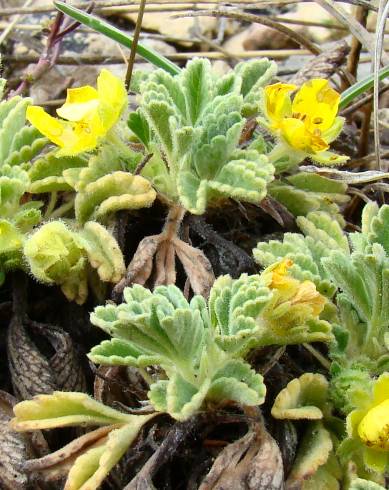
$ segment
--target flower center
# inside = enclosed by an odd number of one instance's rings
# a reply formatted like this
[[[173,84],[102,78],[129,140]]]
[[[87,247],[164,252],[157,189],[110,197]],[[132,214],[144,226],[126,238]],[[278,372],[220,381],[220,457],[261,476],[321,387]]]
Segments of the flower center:
[[[369,447],[380,450],[389,451],[389,398],[371,409],[367,413],[358,426],[358,433],[363,442]]]

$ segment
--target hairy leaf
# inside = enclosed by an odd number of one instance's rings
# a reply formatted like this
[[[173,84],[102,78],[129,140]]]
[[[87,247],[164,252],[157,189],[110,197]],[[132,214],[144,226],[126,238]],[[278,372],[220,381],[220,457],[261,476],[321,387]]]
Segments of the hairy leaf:
[[[292,380],[288,384],[277,396],[274,402],[271,413],[274,418],[281,419],[291,419],[293,420],[306,419],[314,420],[323,418],[323,412],[322,411],[325,406],[328,394],[328,383],[325,377],[320,374],[306,373],[301,376]]]
[[[273,240],[259,243],[253,251],[254,258],[261,265],[268,266],[283,258],[291,259],[293,263],[290,268],[290,274],[300,280],[309,280],[315,283],[319,291],[327,296],[331,297],[335,291],[335,285],[331,282],[329,274],[322,264],[322,258],[329,256],[332,250],[338,250],[349,254],[349,248],[347,240],[339,223],[328,214],[323,212],[311,212],[305,217],[299,217],[296,222],[302,230],[305,236],[295,233],[285,233],[282,242]]]
[[[74,392],[61,392],[57,391],[51,394],[35,396],[32,400],[29,400],[18,403],[14,408],[15,418],[12,419],[11,424],[14,430],[21,431],[29,431],[39,429],[48,429],[58,427],[63,427],[76,426],[82,424],[91,426],[130,422],[133,416],[125,414],[96,401],[87,394]]]

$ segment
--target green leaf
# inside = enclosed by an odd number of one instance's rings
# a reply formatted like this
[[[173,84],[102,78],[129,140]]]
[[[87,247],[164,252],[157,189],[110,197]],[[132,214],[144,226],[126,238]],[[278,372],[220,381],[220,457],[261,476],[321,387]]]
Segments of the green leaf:
[[[351,483],[349,490],[385,490],[385,487],[371,481],[366,480],[359,478],[355,478]]]
[[[269,188],[270,195],[286,206],[289,211],[296,216],[306,216],[309,212],[316,211],[325,211],[334,216],[342,226],[344,219],[340,216],[339,205],[347,203],[350,197],[346,194],[347,188],[346,184],[314,173],[306,172],[300,172],[286,178],[285,181],[279,180],[275,181]]]
[[[339,105],[339,109],[342,109],[346,107],[357,97],[372,88],[374,83],[374,75],[372,74],[357,82],[342,93]],[[385,66],[378,72],[378,76],[380,80],[382,80],[389,76],[389,66]]]
[[[87,253],[89,262],[97,271],[99,276],[102,281],[116,283],[124,276],[125,270],[125,266],[122,253],[116,241],[106,228],[95,222],[87,222],[78,234],[82,244]]]
[[[136,439],[142,427],[155,415],[132,415],[130,423],[118,428],[111,430],[105,443],[97,447],[93,447],[77,458],[74,464],[69,471],[66,487],[73,490],[82,490],[95,489],[99,487],[115,465],[117,464],[128,449]]]
[[[0,158],[0,162],[4,162],[13,151],[14,143],[17,134],[25,126],[25,120],[26,108],[30,103],[30,99],[18,97],[16,97],[6,102],[4,101],[0,103]]]
[[[72,157],[68,156],[60,157],[56,157],[55,152],[51,152],[35,161],[28,173],[31,181],[29,192],[34,193],[42,193],[58,191],[68,191],[74,189],[68,183],[63,175],[64,171],[71,169],[80,169],[88,165],[87,159],[80,157]]]
[[[15,417],[11,422],[13,429],[19,431],[28,431],[40,429],[48,429],[58,427],[76,426],[81,424],[88,425],[106,425],[130,422],[133,416],[125,414],[96,401],[88,395],[84,393],[68,392],[54,392],[53,394],[47,395],[39,395],[30,400],[28,400],[18,403],[14,408]]]
[[[180,76],[186,103],[187,115],[190,124],[194,126],[198,121],[207,104],[209,103],[211,96],[212,79],[210,75],[211,67],[209,60],[205,59],[193,59],[187,63],[186,68]]]
[[[316,420],[323,418],[323,410],[327,401],[328,393],[328,383],[325,377],[320,374],[306,373],[301,376],[290,381],[286,387],[280,391],[275,400],[271,412],[273,417],[279,419],[286,419],[297,420],[301,419]]]
[[[75,207],[76,217],[79,222],[83,223],[89,220],[98,219],[102,219],[107,215],[114,213],[120,210],[137,209],[151,206],[155,199],[156,194],[149,181],[138,175],[133,175],[127,172],[118,171],[99,178],[95,181],[87,184],[83,190],[78,192],[75,201]]]
[[[276,74],[277,70],[277,66],[275,62],[271,61],[266,58],[261,58],[263,59],[242,62],[237,64],[234,69],[235,73],[239,75],[242,79],[241,88],[241,92],[244,98],[242,112],[244,116],[251,116],[259,112],[259,101],[261,96],[260,89],[269,83]]]
[[[216,402],[222,402],[226,400],[234,401],[242,405],[251,406],[260,405],[265,402],[266,389],[262,376],[251,369],[250,365],[240,360],[232,360],[227,363],[214,374],[210,387],[207,394],[207,399]]]
[[[291,471],[288,477],[287,483],[292,489],[293,486],[302,485],[305,480],[315,475],[318,470],[326,464],[333,448],[333,443],[330,434],[323,426],[321,422],[315,422],[310,424],[306,430],[304,437],[300,445],[298,453]]]
[[[146,119],[139,110],[138,111],[130,113],[128,120],[128,125],[131,130],[145,146],[146,148],[149,146],[151,138],[150,129],[149,125]]]
[[[383,205],[377,211],[375,207],[374,209],[375,215],[367,219],[366,212],[364,216],[365,227],[369,229],[368,233],[365,232],[369,243],[379,243],[384,249],[387,255],[389,256],[389,205]],[[369,225],[365,224],[368,219],[370,221]],[[365,207],[369,209],[367,204]]]
[[[182,204],[193,214],[203,214],[209,201],[217,203],[221,198],[232,198],[243,201],[259,204],[266,195],[267,191],[267,185],[273,178],[274,168],[267,160],[266,156],[260,155],[254,150],[241,150],[233,152],[226,161],[216,159],[220,154],[212,153],[212,149],[205,145],[203,152],[204,156],[209,148],[214,165],[214,175],[204,178],[195,172],[189,159],[183,164],[178,181],[178,190]],[[219,148],[226,147],[228,136],[218,141]]]
[[[39,154],[45,147],[48,144],[49,140],[41,135],[34,127],[24,126],[15,134],[12,145],[7,158],[5,159],[4,163],[12,166],[25,164],[31,162],[35,156]]]
[[[90,358],[98,360],[94,356],[103,356],[108,361],[111,356],[118,356],[115,350],[119,345],[125,354],[124,364],[128,363],[143,366],[151,364],[160,364],[166,369],[171,369],[175,366],[181,368],[185,372],[194,364],[198,362],[202,346],[204,331],[204,326],[199,310],[187,302],[179,289],[174,286],[163,286],[156,288],[154,295],[141,286],[136,285],[125,290],[125,303],[116,308],[111,305],[104,307],[97,307],[91,318],[92,323],[106,331],[115,338],[119,339],[122,343],[109,345],[105,343],[91,351]]]

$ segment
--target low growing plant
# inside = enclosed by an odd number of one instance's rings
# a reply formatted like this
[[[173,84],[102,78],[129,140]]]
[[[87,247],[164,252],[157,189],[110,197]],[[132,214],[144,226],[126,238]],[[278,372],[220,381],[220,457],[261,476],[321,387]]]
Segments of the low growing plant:
[[[39,471],[52,471],[62,476],[69,458],[77,458],[70,470],[65,488],[76,489],[96,488],[132,443],[141,427],[159,413],[166,413],[176,420],[184,421],[200,411],[209,411],[232,402],[245,406],[258,406],[264,402],[266,390],[262,376],[254,371],[244,358],[249,351],[268,345],[282,345],[305,342],[331,340],[331,324],[319,318],[327,300],[317,292],[313,283],[298,281],[287,275],[287,264],[282,263],[256,276],[242,275],[237,281],[222,275],[212,288],[208,302],[201,296],[194,296],[189,303],[177,286],[159,286],[152,292],[139,285],[124,289],[125,302],[119,306],[112,304],[96,307],[90,321],[113,337],[90,350],[89,358],[95,363],[110,366],[132,366],[138,368],[149,384],[148,401],[152,413],[145,415],[127,415],[97,403],[83,393],[56,393],[20,403],[15,408],[15,419],[11,422],[15,430],[27,431],[80,424],[84,422],[105,427],[82,436],[71,443],[67,451],[68,459],[58,462],[57,452],[28,464]]]
[[[318,288],[329,297],[335,295],[340,323],[334,327],[335,341],[331,344],[329,353],[331,360],[329,385],[323,388],[320,403],[315,400],[305,414],[300,408],[303,404],[301,398],[292,399],[292,385],[281,392],[273,408],[273,415],[279,418],[290,418],[294,408],[305,419],[318,418],[324,420],[329,437],[336,438],[333,448],[340,462],[345,465],[353,461],[360,477],[384,485],[384,478],[388,471],[389,454],[388,441],[389,392],[387,375],[389,354],[388,337],[389,322],[387,306],[389,259],[389,249],[386,230],[389,223],[389,205],[379,207],[371,201],[363,210],[361,231],[352,233],[347,236],[342,231],[339,224],[323,213],[312,213],[305,218],[301,217],[298,222],[305,235],[295,234],[286,234],[284,240],[258,244],[253,254],[263,265],[282,258],[295,261],[290,273],[299,278],[305,277],[315,282]],[[342,430],[333,425],[333,409],[347,416],[346,427]],[[299,398],[304,388],[308,396],[313,395],[314,389],[306,386],[301,377],[299,382]],[[288,411],[279,411],[283,400],[289,400]],[[328,460],[317,446],[322,466]],[[313,416],[319,408],[319,417]],[[350,488],[354,488],[351,478]]]

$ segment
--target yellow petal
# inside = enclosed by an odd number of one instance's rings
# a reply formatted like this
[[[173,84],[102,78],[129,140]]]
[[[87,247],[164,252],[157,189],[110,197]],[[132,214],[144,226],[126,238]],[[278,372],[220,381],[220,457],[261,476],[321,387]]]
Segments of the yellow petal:
[[[353,410],[347,417],[346,422],[346,426],[347,432],[350,437],[355,437],[357,433],[357,428],[360,422],[363,418],[366,413],[367,413],[366,410],[360,409],[356,410]]]
[[[314,283],[307,280],[302,282],[297,291],[297,292],[292,301],[292,304],[301,304],[303,303],[310,307],[313,316],[319,316],[323,310],[326,303],[326,299],[318,292]]]
[[[292,108],[292,103],[289,94],[297,88],[295,85],[290,84],[276,83],[277,84],[270,85],[265,88],[265,108],[267,117],[275,126],[285,117],[291,116]]]
[[[66,143],[65,135],[67,127],[67,123],[61,121],[51,116],[42,109],[44,108],[37,106],[28,106],[26,113],[26,117],[29,122],[35,127],[44,135],[49,138],[52,142],[61,147],[63,147]]]
[[[303,121],[295,118],[286,118],[282,120],[280,127],[282,136],[289,145],[293,148],[307,153],[312,154],[326,150],[329,146],[321,137],[308,131]]]
[[[358,425],[358,435],[367,446],[379,450],[389,451],[389,398],[388,398],[376,406],[370,409]]]
[[[80,153],[93,150],[97,146],[100,135],[104,134],[104,130],[101,125],[101,122],[97,114],[89,120],[82,121],[74,123],[72,130],[66,141],[66,146],[57,154],[60,156],[73,156]]]
[[[335,90],[331,88],[327,80],[323,79],[314,79],[305,83],[295,95],[292,105],[292,109],[293,117],[303,118],[308,130],[312,132],[318,128],[321,132],[328,130],[334,123],[338,110],[340,96]]]
[[[92,112],[97,110],[99,103],[97,90],[90,86],[85,86],[83,87],[75,88],[67,90],[67,98],[65,103],[61,108],[57,109],[57,114],[62,118],[71,121],[79,121]]]
[[[376,405],[388,399],[389,399],[389,373],[384,373],[375,381],[373,389],[373,404]]]
[[[116,123],[128,101],[127,91],[126,91],[125,86],[122,80],[114,75],[106,69],[103,69],[97,79],[97,90],[100,102],[99,109],[99,115],[106,132]]]

